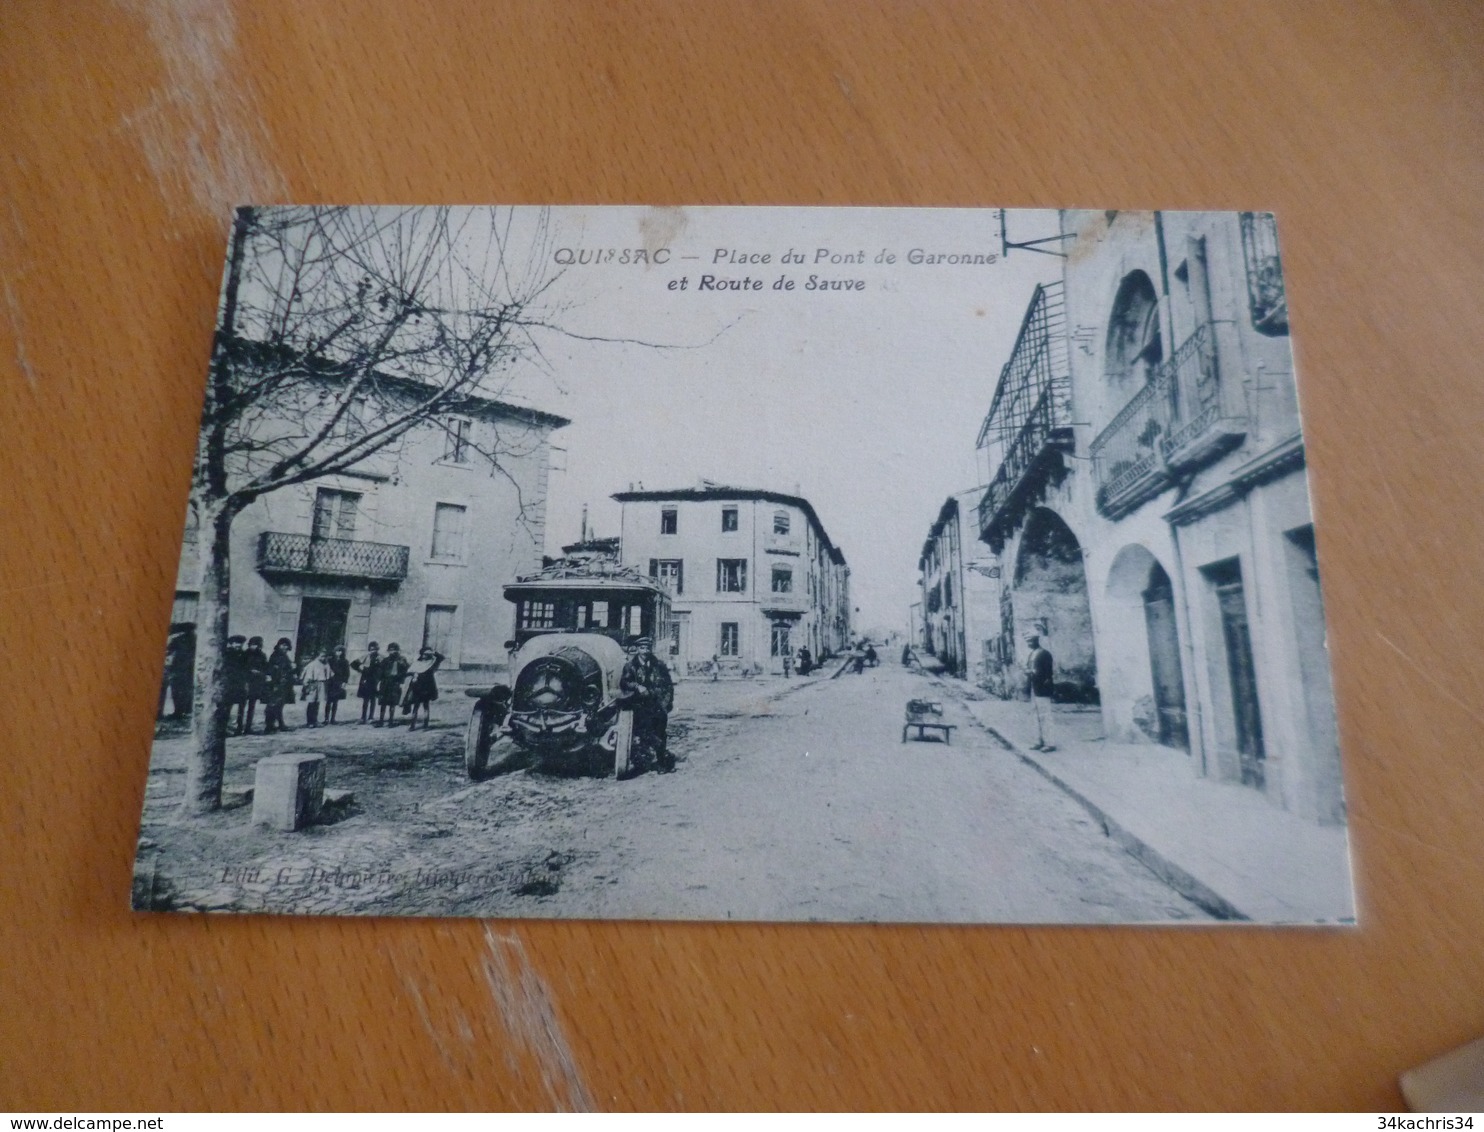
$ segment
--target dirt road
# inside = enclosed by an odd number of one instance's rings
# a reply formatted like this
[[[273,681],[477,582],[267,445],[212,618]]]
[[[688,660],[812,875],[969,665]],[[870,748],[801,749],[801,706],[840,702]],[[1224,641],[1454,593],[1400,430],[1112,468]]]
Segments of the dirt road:
[[[157,784],[145,826],[161,905],[212,909],[497,916],[967,922],[1166,922],[1204,917],[1103,835],[1081,808],[982,733],[941,684],[889,664],[857,677],[680,684],[671,728],[678,772],[629,780],[556,778],[522,771],[473,786],[461,777],[459,723],[467,702],[445,701],[434,731],[383,733],[351,725],[233,744],[240,775],[269,749],[315,749],[328,755],[330,784],[356,790],[358,808],[348,819],[294,835],[251,828],[245,809],[198,823],[172,823],[167,806],[173,782]],[[943,701],[953,743],[900,741],[904,703],[919,695]]]

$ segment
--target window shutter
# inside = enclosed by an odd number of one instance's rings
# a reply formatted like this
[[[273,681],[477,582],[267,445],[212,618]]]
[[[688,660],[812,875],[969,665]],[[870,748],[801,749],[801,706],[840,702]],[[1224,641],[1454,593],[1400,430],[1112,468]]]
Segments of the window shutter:
[[[340,501],[341,505],[336,527],[336,537],[343,539],[353,539],[355,534],[359,494],[348,493],[341,493]]]

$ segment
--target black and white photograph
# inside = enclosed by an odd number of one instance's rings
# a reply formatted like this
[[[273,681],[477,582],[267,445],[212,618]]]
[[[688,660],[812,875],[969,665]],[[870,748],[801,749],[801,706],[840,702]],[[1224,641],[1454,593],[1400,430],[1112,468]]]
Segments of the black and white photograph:
[[[1269,212],[745,207],[271,207],[241,207],[230,225],[204,396],[170,625],[138,651],[162,676],[131,897],[136,910],[374,916],[1038,924],[1355,924],[1355,911],[1319,565],[1277,224]]]

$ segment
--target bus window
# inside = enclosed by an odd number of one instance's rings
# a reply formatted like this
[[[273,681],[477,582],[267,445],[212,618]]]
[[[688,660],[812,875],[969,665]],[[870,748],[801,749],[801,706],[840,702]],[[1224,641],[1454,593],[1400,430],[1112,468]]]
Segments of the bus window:
[[[524,629],[549,629],[554,627],[555,611],[554,603],[528,600],[520,604],[520,627]]]

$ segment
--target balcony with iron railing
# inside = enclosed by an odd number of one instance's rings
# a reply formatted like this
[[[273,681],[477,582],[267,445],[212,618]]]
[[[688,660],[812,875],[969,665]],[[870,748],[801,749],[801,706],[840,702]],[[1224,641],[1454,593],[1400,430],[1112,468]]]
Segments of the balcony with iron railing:
[[[1090,445],[1099,511],[1116,520],[1161,492],[1182,472],[1207,464],[1241,443],[1247,432],[1246,412],[1238,407],[1235,391],[1223,382],[1216,344],[1216,325],[1209,323],[1199,326],[1170,358],[1155,366],[1148,379]]]
[[[803,546],[801,538],[798,534],[790,533],[780,533],[770,528],[763,536],[763,549],[767,552],[794,555],[802,554]]]
[[[266,576],[310,576],[395,584],[407,577],[410,547],[367,541],[319,537],[281,532],[263,532],[258,541],[257,569]]]
[[[1065,298],[1060,282],[1036,286],[1010,356],[1002,369],[989,410],[979,432],[978,448],[998,451],[999,462],[979,507],[979,534],[997,553],[1047,485],[1058,481],[1068,469],[1064,457],[1074,449],[1070,421],[1070,364],[1066,336]]]
[[[1284,280],[1275,220],[1271,213],[1243,212],[1240,217],[1244,259],[1247,273],[1250,309],[1253,328],[1266,335],[1286,335],[1288,331],[1288,313]]]
[[[1072,428],[1059,420],[1054,401],[1054,390],[1048,386],[1044,390],[1009,446],[979,505],[979,525],[981,537],[998,553],[1041,487],[1065,469],[1063,456],[1074,448]]]
[[[795,589],[787,591],[766,591],[760,595],[759,604],[764,612],[795,613],[806,613],[810,607],[810,598],[808,593]]]

